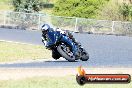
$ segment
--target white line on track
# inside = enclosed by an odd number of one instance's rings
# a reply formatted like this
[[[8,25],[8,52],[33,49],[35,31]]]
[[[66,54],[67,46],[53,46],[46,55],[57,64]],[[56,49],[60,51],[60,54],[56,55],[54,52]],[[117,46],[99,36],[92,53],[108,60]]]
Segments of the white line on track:
[[[6,42],[19,44],[32,45],[34,45],[39,46],[35,44],[26,43],[13,41],[5,40],[0,40],[0,42]]]

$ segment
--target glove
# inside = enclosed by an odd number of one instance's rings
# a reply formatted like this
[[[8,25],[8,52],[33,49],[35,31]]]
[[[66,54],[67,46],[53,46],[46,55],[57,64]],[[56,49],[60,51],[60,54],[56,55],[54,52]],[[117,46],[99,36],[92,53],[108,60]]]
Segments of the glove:
[[[44,39],[45,38],[41,37],[43,43],[44,43]]]
[[[52,46],[53,45],[46,45],[46,47],[45,45],[46,49],[50,50]]]
[[[43,41],[45,47],[47,47],[47,41]]]

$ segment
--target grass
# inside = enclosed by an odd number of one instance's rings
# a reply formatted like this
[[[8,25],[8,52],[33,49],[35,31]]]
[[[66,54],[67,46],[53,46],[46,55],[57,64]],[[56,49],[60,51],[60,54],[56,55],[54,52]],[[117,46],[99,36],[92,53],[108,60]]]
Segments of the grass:
[[[51,8],[45,8],[47,9],[43,9],[39,12],[41,13],[45,13],[51,15],[52,15],[52,13],[53,9]]]
[[[13,10],[13,7],[10,5],[1,4],[0,6],[0,10],[4,11],[5,10]]]
[[[0,0],[0,10],[4,11],[5,10],[13,10],[13,6],[11,4],[11,0]]]
[[[48,77],[44,76],[42,77],[38,77],[28,78],[24,79],[14,80],[0,81],[0,88],[132,88],[132,83],[126,84],[86,84],[82,86],[81,86],[77,84],[75,76],[71,76],[59,77]]]
[[[9,0],[0,0],[0,3],[9,3],[11,1]]]
[[[23,60],[27,60],[31,59],[29,60],[33,59],[31,60],[40,59],[51,58],[51,51],[50,51],[44,48],[46,47],[42,46],[30,45],[22,44],[12,43],[4,42],[0,42],[0,62],[7,62],[12,61]]]

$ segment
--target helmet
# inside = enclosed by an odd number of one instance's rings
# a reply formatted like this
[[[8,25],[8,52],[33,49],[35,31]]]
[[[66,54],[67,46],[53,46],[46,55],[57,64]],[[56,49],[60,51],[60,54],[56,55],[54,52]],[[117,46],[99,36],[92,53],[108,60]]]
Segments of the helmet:
[[[47,32],[50,28],[51,27],[47,24],[44,24],[41,29],[42,32]]]

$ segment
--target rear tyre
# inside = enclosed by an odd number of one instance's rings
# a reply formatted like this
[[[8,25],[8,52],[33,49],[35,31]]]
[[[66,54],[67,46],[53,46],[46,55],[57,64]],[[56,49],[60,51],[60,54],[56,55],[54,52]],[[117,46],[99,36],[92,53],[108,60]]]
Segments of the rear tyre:
[[[89,58],[89,56],[85,56],[80,59],[83,61],[87,61]]]
[[[89,59],[89,55],[86,51],[86,50],[82,48],[82,55],[80,59],[81,60],[83,61],[87,61]]]
[[[57,48],[58,51],[61,55],[62,56],[67,60],[70,62],[74,62],[75,60],[75,56],[73,55],[68,55],[68,52],[70,51],[65,51],[66,47],[67,48],[69,47],[65,45],[59,45]],[[72,51],[69,52],[72,53]]]

